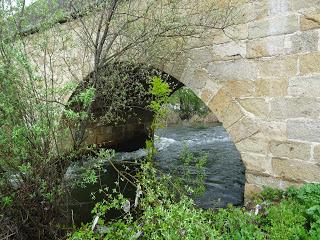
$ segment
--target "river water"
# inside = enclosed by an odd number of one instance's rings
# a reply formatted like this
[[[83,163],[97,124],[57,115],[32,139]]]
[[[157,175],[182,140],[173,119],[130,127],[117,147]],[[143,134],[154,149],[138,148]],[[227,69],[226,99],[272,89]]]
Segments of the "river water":
[[[155,161],[157,167],[165,171],[170,173],[170,169],[178,168],[182,164],[180,158],[181,154],[185,149],[197,156],[205,154],[207,157],[207,163],[205,167],[205,184],[206,190],[202,197],[196,199],[197,205],[204,208],[224,207],[229,203],[236,205],[242,205],[243,201],[244,183],[245,179],[244,172],[244,167],[240,155],[225,129],[219,124],[202,125],[184,126],[174,126],[161,129],[156,133],[158,137],[156,144],[158,151]]]
[[[156,167],[162,171],[170,173],[174,176],[178,172],[173,170],[182,166],[181,157],[182,152],[186,150],[196,156],[207,155],[207,162],[205,166],[205,185],[206,189],[203,195],[195,199],[197,206],[205,208],[211,208],[224,207],[229,203],[239,206],[243,204],[244,180],[245,182],[244,169],[240,155],[225,129],[219,124],[201,124],[189,126],[177,125],[158,130],[155,135],[155,145],[158,151],[154,160]],[[101,185],[107,185],[110,189],[117,188],[129,198],[134,199],[136,188],[121,179],[113,168],[106,163],[105,170],[101,175],[101,182],[82,188],[78,188],[73,191],[72,195],[74,202],[74,206],[70,205],[77,223],[91,221],[92,217],[90,213],[95,201],[101,200],[104,196],[97,196],[94,202],[92,201],[90,193],[97,192]],[[129,161],[144,157],[146,154],[142,148],[136,151],[128,153],[117,153],[115,159],[121,161]],[[72,166],[69,170],[69,174],[73,172],[78,172],[78,166]],[[126,166],[118,163],[119,170],[125,170]],[[138,170],[131,167],[130,170],[133,173]],[[110,213],[112,218],[117,213]],[[119,181],[119,186],[113,183]]]

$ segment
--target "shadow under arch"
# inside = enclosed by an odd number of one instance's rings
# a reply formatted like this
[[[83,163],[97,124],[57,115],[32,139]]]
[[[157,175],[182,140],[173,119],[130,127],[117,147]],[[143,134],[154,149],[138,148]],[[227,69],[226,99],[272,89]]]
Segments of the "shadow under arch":
[[[133,64],[125,62],[117,62],[103,66],[98,69],[98,76],[92,71],[77,87],[68,100],[67,108],[80,113],[84,108],[83,104],[76,101],[80,94],[90,87],[96,88],[96,95],[89,110],[94,120],[85,122],[80,127],[70,126],[70,138],[74,148],[87,145],[95,145],[99,147],[115,149],[117,151],[132,151],[145,147],[146,140],[150,138],[150,128],[153,118],[153,113],[147,108],[152,98],[148,92],[150,79],[155,76],[161,77],[164,81],[168,83],[173,93],[185,85],[165,72],[150,66],[139,64]],[[63,116],[65,124],[71,125],[66,120]]]

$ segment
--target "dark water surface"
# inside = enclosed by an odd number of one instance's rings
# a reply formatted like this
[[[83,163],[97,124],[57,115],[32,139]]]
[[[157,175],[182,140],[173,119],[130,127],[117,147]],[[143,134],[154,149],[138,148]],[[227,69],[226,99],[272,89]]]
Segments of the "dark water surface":
[[[158,168],[162,169],[167,172],[181,164],[180,158],[182,151],[186,148],[196,156],[206,154],[208,158],[205,170],[206,175],[205,182],[206,190],[203,196],[195,200],[197,205],[204,208],[220,207],[224,207],[229,203],[236,205],[243,205],[243,200],[244,184],[245,178],[244,174],[245,170],[240,155],[225,129],[219,124],[202,125],[184,126],[174,126],[158,130],[156,134],[158,137],[156,144],[158,151],[155,162]]]
[[[155,164],[158,169],[173,174],[177,173],[172,171],[182,165],[181,158],[182,152],[186,149],[196,156],[207,155],[207,163],[205,167],[205,182],[206,190],[204,194],[195,200],[199,207],[208,208],[224,207],[229,203],[236,205],[242,205],[243,201],[244,183],[245,179],[244,172],[244,168],[239,154],[224,128],[219,124],[199,125],[185,126],[179,125],[173,126],[158,130],[155,138],[155,145],[158,151],[155,157]],[[116,188],[123,192],[125,196],[132,200],[135,198],[136,189],[128,182],[122,181],[117,172],[109,164],[105,164],[105,168],[101,175],[101,182],[82,188],[75,189],[72,194],[73,202],[70,206],[73,212],[76,223],[91,221],[92,219],[90,212],[96,202],[103,199],[103,195],[97,194],[96,201],[92,201],[90,192],[99,192],[100,184],[108,186],[109,189]],[[122,161],[128,161],[144,157],[146,154],[143,149],[128,153],[117,153],[115,159]],[[69,170],[69,175],[79,171],[79,166],[72,166]],[[126,166],[118,163],[117,167],[121,170],[125,170]],[[130,171],[132,175],[138,170],[130,165]],[[110,212],[110,218],[121,217],[114,213]],[[119,181],[119,186],[113,183]]]

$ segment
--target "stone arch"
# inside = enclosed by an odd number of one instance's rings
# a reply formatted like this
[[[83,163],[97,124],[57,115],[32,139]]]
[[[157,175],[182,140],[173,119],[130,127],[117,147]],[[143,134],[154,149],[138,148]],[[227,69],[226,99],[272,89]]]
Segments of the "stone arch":
[[[258,0],[256,1],[239,1],[239,8],[241,15],[235,21],[234,25],[223,31],[217,30],[210,31],[202,39],[190,39],[188,46],[190,50],[174,62],[160,68],[192,89],[209,107],[218,117],[232,137],[241,155],[246,168],[246,193],[259,190],[264,185],[282,188],[294,184],[299,184],[307,182],[320,182],[320,156],[319,85],[320,73],[319,62],[320,58],[319,37],[319,7],[318,0],[303,1],[299,0]],[[54,37],[49,45],[56,51],[52,56],[57,64],[52,67],[57,73],[54,78],[61,80],[61,85],[67,82],[73,77],[66,70],[73,69],[73,74],[82,80],[81,74],[86,76],[92,67],[93,57],[89,54],[85,56],[84,68],[78,58],[87,51],[76,44],[82,40],[75,35],[70,38],[71,44],[65,53],[65,46]],[[74,21],[54,28],[62,34],[72,32],[72,28],[78,24]],[[38,34],[30,38],[30,46],[33,46],[42,35]],[[34,62],[43,62],[43,54],[38,52]],[[61,59],[63,55],[68,55],[68,65],[63,63]],[[30,52],[34,53],[34,47],[29,47]],[[80,75],[79,65],[84,70]]]
[[[231,92],[210,75],[206,69],[202,69],[198,70],[192,66],[192,62],[187,63],[190,65],[182,65],[179,61],[174,65],[170,65],[154,68],[163,75],[167,75],[173,81],[171,86],[177,86],[174,91],[183,86],[185,86],[192,90],[209,108],[217,117],[226,129],[231,137],[239,152],[238,142],[240,142],[248,136],[245,134],[247,130],[251,131],[250,126],[242,126],[243,121],[246,124],[247,119],[243,119],[244,117]],[[103,131],[111,131],[111,139],[112,137],[112,127],[108,129],[100,127],[98,131],[93,131],[91,137],[99,137],[99,135],[105,135],[101,137],[107,137]],[[113,145],[107,146],[122,151],[134,151],[145,146],[140,145],[131,149],[120,149]],[[124,138],[118,139],[126,145],[129,143],[124,140],[128,137],[128,132],[124,131]],[[114,129],[117,135],[121,137],[121,127]],[[137,137],[140,133],[134,133],[132,137],[137,143]],[[143,129],[148,127],[149,122],[139,126]],[[143,135],[141,143],[145,144],[145,139],[147,135]],[[179,73],[177,70],[177,66],[182,67],[183,71]],[[96,142],[92,138],[86,143]],[[238,121],[242,122],[233,129],[232,127],[236,125]],[[238,132],[236,127],[244,128]],[[246,162],[243,161],[245,167],[247,167]],[[137,124],[132,127],[137,128]],[[240,157],[244,157],[242,153]],[[232,111],[234,111],[235,115],[234,116]]]
[[[111,148],[117,151],[134,151],[145,147],[146,140],[150,138],[150,129],[153,118],[153,114],[147,107],[151,100],[151,96],[148,92],[149,85],[149,81],[152,76],[158,76],[168,83],[173,93],[184,85],[172,76],[163,71],[153,67],[141,64],[135,64],[124,62],[115,62],[100,68],[99,73],[102,80],[98,85],[100,84],[100,90],[107,89],[113,84],[109,85],[107,78],[116,74],[120,85],[122,77],[127,82],[125,87],[118,85],[119,90],[114,89],[104,96],[100,94],[94,98],[90,112],[94,115],[94,119],[98,119],[104,115],[112,101],[118,97],[108,96],[115,91],[121,95],[126,95],[126,105],[120,106],[120,110],[114,109],[117,115],[115,119],[108,123],[99,121],[95,121],[88,123],[83,133],[83,139],[81,145],[96,145],[102,147]],[[67,107],[75,111],[80,111],[81,107],[70,102],[81,92],[91,86],[90,82],[93,78],[93,72],[90,72],[80,83],[78,83],[76,89],[69,92],[65,101]],[[68,145],[75,141],[75,136],[78,130],[69,126],[70,132],[68,139]],[[62,116],[63,123],[65,118]],[[125,106],[130,104],[133,106]],[[104,82],[104,78],[107,80]]]

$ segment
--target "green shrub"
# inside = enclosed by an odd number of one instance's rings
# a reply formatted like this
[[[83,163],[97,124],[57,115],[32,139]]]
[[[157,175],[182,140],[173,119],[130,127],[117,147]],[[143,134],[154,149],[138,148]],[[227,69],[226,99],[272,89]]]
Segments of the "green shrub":
[[[307,184],[299,189],[293,188],[289,188],[286,194],[289,200],[290,199],[294,200],[301,204],[304,208],[304,216],[306,217],[307,221],[307,225],[310,226],[310,231],[311,236],[315,237],[319,237],[320,235],[320,185],[318,184]]]
[[[59,235],[60,229],[53,227],[48,231],[49,225],[53,226],[62,215],[60,205],[64,197],[65,189],[63,176],[70,157],[58,155],[57,139],[62,136],[58,134],[58,113],[59,105],[51,101],[47,91],[35,90],[35,85],[43,84],[47,79],[40,79],[33,74],[28,59],[17,43],[15,47],[1,41],[0,46],[2,50],[0,56],[0,175],[0,236],[8,231],[8,235],[14,233],[16,238],[22,238],[47,235],[48,239]]]
[[[227,209],[221,209],[216,212],[211,212],[208,217],[212,223],[212,228],[216,229],[221,237],[224,239],[265,239],[266,234],[259,228],[259,224],[260,216],[256,216],[252,213],[247,212],[245,209],[229,206]]]
[[[280,201],[283,198],[284,192],[283,190],[271,188],[272,187],[265,187],[262,192],[258,195],[260,202],[261,200],[274,202],[276,201]]]
[[[196,208],[193,201],[187,196],[183,194],[177,198],[177,194],[172,192],[168,187],[171,183],[171,177],[167,175],[157,176],[156,170],[149,163],[142,166],[143,170],[140,174],[139,181],[143,190],[138,209],[133,207],[131,212],[123,212],[123,218],[111,222],[103,218],[105,211],[111,208],[123,209],[124,204],[128,201],[121,195],[111,198],[95,208],[94,215],[102,216],[103,220],[99,220],[97,230],[91,231],[92,224],[87,224],[70,235],[70,239],[139,239],[174,239],[224,239],[228,240],[257,239],[293,240],[298,239],[314,240],[319,239],[320,234],[318,225],[320,216],[318,205],[310,207],[303,203],[318,203],[318,197],[317,193],[320,185],[306,185],[299,189],[291,188],[287,191],[282,191],[267,189],[260,194],[265,199],[260,198],[261,210],[257,215],[252,210],[230,206],[226,209],[212,210],[205,210]],[[266,204],[265,198],[276,200]],[[269,198],[266,193],[272,193]]]
[[[274,239],[284,240],[293,239],[308,239],[308,231],[305,229],[306,219],[304,215],[305,210],[305,206],[301,205],[294,201],[288,200],[284,200],[278,205],[272,206],[268,209],[267,222],[264,228],[267,232],[269,236],[269,238]]]
[[[97,204],[93,211],[93,214],[100,217],[96,227],[96,231],[91,230],[92,224],[85,225],[70,236],[70,239],[75,240],[80,238],[85,239],[137,239],[133,237],[140,235],[144,239],[215,239],[216,235],[216,230],[211,227],[207,222],[204,210],[197,209],[192,199],[182,193],[178,194],[171,191],[172,187],[172,178],[167,175],[158,176],[157,171],[152,167],[150,163],[147,163],[142,166],[142,171],[139,177],[139,185],[143,191],[143,197],[139,199],[137,207],[132,206],[130,209],[124,209],[129,200],[124,198],[122,194],[108,195],[108,200]],[[123,217],[119,220],[110,220],[103,218],[109,209],[117,209],[123,211]],[[97,229],[102,229],[106,226],[106,230],[101,232]]]
[[[184,87],[176,91],[170,98],[170,103],[175,104],[179,104],[180,106],[179,115],[182,120],[189,119],[194,115],[196,114],[202,116],[203,116],[209,113],[210,111],[208,108],[198,96],[189,89]]]
[[[285,194],[288,198],[297,200],[300,203],[308,207],[311,207],[315,205],[319,205],[320,203],[320,185],[318,184],[307,184],[298,189],[293,187],[289,188]]]

